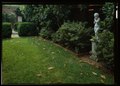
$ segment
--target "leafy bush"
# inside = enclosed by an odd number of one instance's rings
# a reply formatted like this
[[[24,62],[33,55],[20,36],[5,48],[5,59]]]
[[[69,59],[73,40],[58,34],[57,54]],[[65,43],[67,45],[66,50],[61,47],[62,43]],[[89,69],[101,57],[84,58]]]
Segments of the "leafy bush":
[[[24,10],[24,14],[27,21],[35,22],[38,26],[42,27],[47,30],[47,28],[50,28],[55,31],[60,27],[64,20],[68,19],[70,12],[70,6],[60,5],[26,5]]]
[[[22,16],[22,12],[21,12],[20,8],[17,8],[15,11],[16,15],[18,16]]]
[[[40,32],[40,36],[47,39],[51,39],[51,35],[52,35],[54,31],[50,30],[52,29],[47,29],[46,31],[46,28],[42,28]]]
[[[51,38],[52,32],[56,32],[61,26],[62,24],[68,20],[73,21],[78,21],[79,19],[83,20],[84,16],[80,17],[78,17],[78,12],[81,15],[82,12],[83,14],[85,9],[86,11],[86,5],[26,5],[23,11],[24,13],[25,18],[27,21],[34,22],[36,23],[39,28],[39,26],[41,27],[40,30],[41,30],[40,33],[42,37],[50,39],[48,38]]]
[[[5,22],[3,22],[2,25],[2,38],[11,38],[12,31],[11,27],[11,23]]]
[[[17,29],[18,27],[18,32],[19,36],[34,36],[38,35],[38,31],[36,27],[33,23],[29,22],[21,22],[20,24],[19,22]]]
[[[51,35],[55,32],[52,27],[54,27],[54,23],[50,23],[53,21],[49,20],[48,23],[46,20],[46,23],[44,27],[42,27],[42,29],[40,31],[40,36],[47,39],[51,39]],[[52,25],[52,26],[51,27],[51,25]]]
[[[59,29],[56,33],[52,35],[52,39],[53,41],[64,45],[74,50],[78,53],[80,52],[78,51],[86,51],[90,50],[91,43],[90,43],[89,39],[90,39],[93,32],[91,31],[94,31],[90,28],[85,27],[88,25],[85,23],[79,22],[75,23],[77,22],[65,22]]]
[[[114,38],[113,33],[109,32],[111,31],[105,30],[103,32],[98,34],[98,35],[100,42],[96,42],[97,48],[96,47],[97,56],[99,59],[99,60],[104,62],[106,67],[109,68],[113,68],[114,66],[114,55],[113,51],[114,45]]]
[[[114,21],[113,17],[114,19],[114,4],[109,2],[106,2],[103,7],[102,9],[104,14],[105,14],[105,18],[102,22],[101,20],[101,28],[103,28],[103,30],[107,30],[106,29],[113,32],[113,28],[112,30],[114,22]]]

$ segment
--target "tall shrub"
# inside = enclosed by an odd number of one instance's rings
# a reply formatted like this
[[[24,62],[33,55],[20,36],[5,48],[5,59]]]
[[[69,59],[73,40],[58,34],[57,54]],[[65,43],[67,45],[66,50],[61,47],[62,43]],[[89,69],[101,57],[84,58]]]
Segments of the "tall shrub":
[[[11,38],[12,31],[11,27],[11,23],[5,22],[3,22],[2,25],[2,38]]]
[[[38,35],[38,31],[35,25],[33,24],[35,23],[29,22],[22,22],[18,24],[17,28],[19,36],[37,36]]]
[[[73,21],[80,20],[78,19],[83,18],[85,17],[81,17],[77,16],[80,15],[77,13],[83,13],[86,8],[86,6],[84,5],[26,5],[24,9],[24,15],[27,21],[34,22],[36,23],[40,30],[38,31],[40,31],[40,35],[45,38],[51,38],[51,35],[55,32],[60,28],[62,24],[68,20]],[[75,10],[77,11],[74,11]]]
[[[97,48],[96,47],[97,57],[98,57],[100,61],[104,62],[106,67],[112,69],[114,68],[114,37],[113,33],[109,32],[111,31],[105,30],[103,32],[98,34],[100,42],[96,42]]]
[[[60,5],[27,5],[26,7],[25,5],[24,13],[26,20],[29,21],[35,22],[35,23],[39,25],[37,26],[43,27],[47,29],[48,27],[55,31],[60,27],[64,20],[68,19],[70,12],[70,6]]]
[[[102,9],[105,16],[105,18],[102,22],[101,20],[101,28],[104,30],[108,30],[112,32],[113,32],[114,24],[114,7],[115,5],[113,3],[107,2],[103,5],[103,8]]]

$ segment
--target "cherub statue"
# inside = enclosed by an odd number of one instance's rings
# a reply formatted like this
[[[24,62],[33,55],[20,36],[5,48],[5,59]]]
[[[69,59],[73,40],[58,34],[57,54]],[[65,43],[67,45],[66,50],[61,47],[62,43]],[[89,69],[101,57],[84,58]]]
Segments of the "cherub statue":
[[[94,13],[94,25],[95,23],[94,28],[95,35],[98,41],[98,36],[97,35],[98,31],[100,28],[99,22],[100,22],[99,14],[98,13]]]

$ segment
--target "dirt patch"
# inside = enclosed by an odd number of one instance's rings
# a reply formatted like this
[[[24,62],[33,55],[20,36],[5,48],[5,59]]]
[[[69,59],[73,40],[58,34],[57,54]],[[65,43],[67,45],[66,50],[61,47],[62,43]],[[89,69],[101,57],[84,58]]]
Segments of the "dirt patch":
[[[104,63],[101,62],[97,62],[89,58],[91,56],[89,55],[79,55],[79,57],[82,61],[94,66],[97,68],[102,70],[106,73],[108,73],[113,75],[113,73],[110,69],[109,71],[108,69],[104,67]]]

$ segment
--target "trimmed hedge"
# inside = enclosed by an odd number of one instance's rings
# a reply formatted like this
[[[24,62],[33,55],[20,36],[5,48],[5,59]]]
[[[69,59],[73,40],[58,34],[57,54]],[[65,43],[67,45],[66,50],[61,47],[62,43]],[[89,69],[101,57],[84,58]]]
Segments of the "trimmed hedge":
[[[12,31],[11,27],[11,23],[5,22],[3,22],[2,25],[2,38],[11,38]]]
[[[34,23],[30,22],[20,22],[17,27],[19,37],[20,36],[37,36],[39,32],[37,29],[37,28]]]

